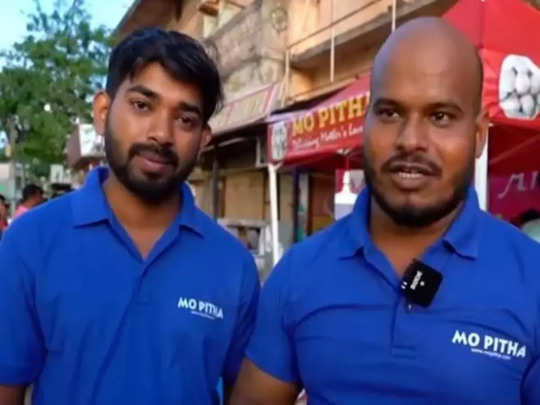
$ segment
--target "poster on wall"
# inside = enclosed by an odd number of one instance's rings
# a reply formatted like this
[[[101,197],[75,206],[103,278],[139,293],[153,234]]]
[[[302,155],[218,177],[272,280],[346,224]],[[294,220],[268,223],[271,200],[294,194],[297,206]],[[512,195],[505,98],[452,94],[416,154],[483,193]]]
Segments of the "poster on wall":
[[[357,197],[365,185],[364,174],[363,170],[336,170],[336,185],[334,201],[334,218],[336,221],[342,218],[352,212]]]
[[[521,229],[534,239],[540,242],[540,170],[538,171],[513,173],[508,175],[491,175],[489,180],[490,192],[490,212],[494,215],[510,222]]]

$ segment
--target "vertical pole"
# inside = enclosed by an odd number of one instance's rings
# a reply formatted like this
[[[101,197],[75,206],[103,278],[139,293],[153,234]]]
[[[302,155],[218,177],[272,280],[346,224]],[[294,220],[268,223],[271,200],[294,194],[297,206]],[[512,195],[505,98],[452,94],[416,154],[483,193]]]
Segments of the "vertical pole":
[[[293,202],[292,207],[293,213],[292,211],[293,225],[293,235],[292,239],[293,243],[298,242],[298,232],[299,220],[298,216],[299,204],[299,171],[296,167],[293,172]]]
[[[279,235],[278,212],[277,182],[277,166],[272,163],[268,163],[269,186],[270,190],[271,220],[272,247],[273,259],[273,264],[276,265],[280,258],[279,243]]]
[[[212,190],[212,214],[215,220],[219,215],[219,158],[218,145],[216,145],[214,149],[214,158],[212,168],[211,188]]]
[[[475,173],[474,177],[475,187],[478,197],[479,204],[481,209],[487,211],[488,207],[488,147],[489,135],[482,153],[482,154],[475,162]]]
[[[286,104],[290,89],[290,49],[287,49],[285,56],[285,67],[284,82],[282,98],[281,103],[282,101],[282,108]]]
[[[8,183],[10,188],[11,196],[10,195],[11,202],[10,206],[12,215],[17,204],[16,195],[16,144],[17,132],[16,134],[15,126],[12,120],[9,120],[7,124],[8,128],[8,138],[10,151],[9,172]]]
[[[392,32],[395,31],[396,27],[396,16],[397,0],[393,0],[392,5]]]
[[[330,82],[333,83],[335,79],[335,36],[334,13],[334,0],[331,0],[331,39],[330,62]]]

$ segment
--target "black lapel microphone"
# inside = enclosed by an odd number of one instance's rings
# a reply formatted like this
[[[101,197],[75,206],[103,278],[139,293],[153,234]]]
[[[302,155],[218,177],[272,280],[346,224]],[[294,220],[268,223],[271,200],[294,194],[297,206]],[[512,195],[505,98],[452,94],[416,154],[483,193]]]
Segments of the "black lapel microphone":
[[[438,290],[443,279],[443,275],[439,272],[426,264],[416,259],[407,267],[401,282],[401,288],[405,296],[409,302],[425,307],[429,306],[433,300]]]

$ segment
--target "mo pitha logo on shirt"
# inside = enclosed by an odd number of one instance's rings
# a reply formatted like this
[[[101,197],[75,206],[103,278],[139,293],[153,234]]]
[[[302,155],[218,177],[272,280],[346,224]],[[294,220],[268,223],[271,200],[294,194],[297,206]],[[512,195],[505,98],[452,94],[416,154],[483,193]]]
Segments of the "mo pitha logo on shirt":
[[[452,340],[452,343],[458,345],[462,345],[470,348],[471,352],[505,360],[509,360],[513,358],[525,358],[527,354],[527,347],[519,342],[508,339],[505,339],[488,335],[484,335],[474,332],[469,333],[459,330],[455,330]]]
[[[194,315],[203,317],[211,320],[222,319],[224,318],[223,309],[213,303],[193,298],[180,297],[177,306],[179,309],[191,311],[189,312]]]

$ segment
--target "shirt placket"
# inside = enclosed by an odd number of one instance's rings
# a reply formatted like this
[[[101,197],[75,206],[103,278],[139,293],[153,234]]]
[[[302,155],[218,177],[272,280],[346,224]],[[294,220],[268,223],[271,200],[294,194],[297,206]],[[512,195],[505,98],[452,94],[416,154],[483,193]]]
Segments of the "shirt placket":
[[[418,354],[418,350],[421,340],[429,337],[428,325],[419,321],[426,318],[428,314],[425,313],[430,311],[429,307],[425,308],[408,301],[404,295],[399,292],[399,298],[395,309],[395,313],[392,337],[392,355],[404,358],[415,358]],[[421,260],[438,271],[444,274],[444,270],[449,262],[451,254],[444,249],[440,242],[432,247],[422,256]],[[437,297],[435,294],[435,301]]]

